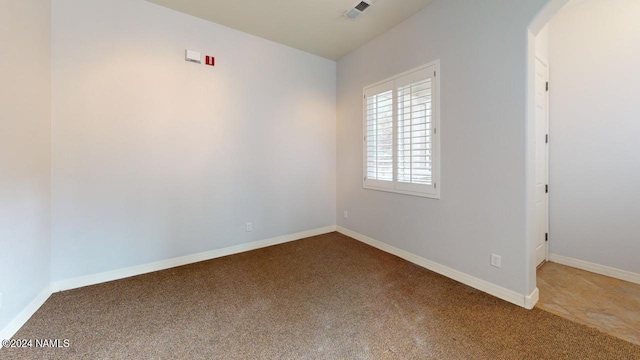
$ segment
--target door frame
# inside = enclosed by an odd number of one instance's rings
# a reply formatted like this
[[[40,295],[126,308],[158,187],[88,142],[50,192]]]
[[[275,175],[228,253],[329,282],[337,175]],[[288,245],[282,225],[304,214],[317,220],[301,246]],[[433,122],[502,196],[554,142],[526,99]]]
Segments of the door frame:
[[[543,159],[539,159],[536,155],[536,166],[539,161],[543,161],[546,172],[545,184],[550,187],[549,181],[550,179],[549,169],[550,157],[550,103],[550,89],[548,85],[550,82],[550,67],[549,62],[536,55],[534,60],[543,64],[546,68],[546,79],[545,79],[547,86],[545,93],[545,100],[546,104],[545,109],[545,116],[544,123],[546,131],[545,153]],[[550,192],[546,192],[546,203],[544,215],[546,218],[546,227],[545,231],[547,235],[544,245],[545,251],[545,260],[539,264],[536,257],[536,268],[549,261],[550,235],[550,218],[549,214],[550,208]],[[536,213],[536,222],[538,221]],[[533,120],[537,122],[537,118]]]
[[[531,21],[526,30],[527,45],[525,50],[526,62],[525,85],[525,101],[526,107],[525,116],[526,120],[525,131],[525,201],[526,205],[525,214],[525,237],[526,247],[525,272],[526,276],[525,293],[525,307],[530,309],[534,307],[539,298],[539,291],[536,285],[535,234],[536,230],[535,201],[535,37],[552,18],[567,4],[570,0],[547,0],[545,5]]]

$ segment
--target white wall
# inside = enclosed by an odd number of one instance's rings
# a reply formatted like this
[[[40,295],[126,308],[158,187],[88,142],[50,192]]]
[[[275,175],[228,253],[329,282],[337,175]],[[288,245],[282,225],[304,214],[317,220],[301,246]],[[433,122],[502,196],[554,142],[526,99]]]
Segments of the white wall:
[[[640,133],[640,69],[640,2],[636,0],[591,0],[565,10],[552,20],[550,27],[551,34],[550,49],[551,74],[550,103],[551,144],[550,179],[550,244],[552,253],[637,273],[640,273],[640,144],[637,137]]]
[[[51,1],[37,0],[0,0],[0,43],[2,47],[0,62],[0,247],[0,290],[2,294],[2,306],[0,310],[0,330],[4,329],[30,302],[48,286],[50,278],[50,178],[51,55],[50,26]]]
[[[530,252],[526,234],[526,128],[527,27],[547,0],[521,2],[505,1],[440,1],[435,2],[400,25],[338,61],[338,212],[349,210],[349,219],[338,218],[339,225],[444,265],[524,295],[530,294],[536,287],[531,280],[528,258]],[[436,59],[441,59],[441,86],[442,200],[436,200],[362,189],[362,87]],[[502,255],[502,268],[498,269],[490,266],[490,253]]]
[[[321,58],[140,0],[68,0],[53,2],[53,142],[52,205],[53,281],[62,280],[250,242],[335,224],[336,118],[336,63]],[[183,61],[186,47],[217,57],[215,68]],[[245,233],[245,222],[253,222],[253,232]]]

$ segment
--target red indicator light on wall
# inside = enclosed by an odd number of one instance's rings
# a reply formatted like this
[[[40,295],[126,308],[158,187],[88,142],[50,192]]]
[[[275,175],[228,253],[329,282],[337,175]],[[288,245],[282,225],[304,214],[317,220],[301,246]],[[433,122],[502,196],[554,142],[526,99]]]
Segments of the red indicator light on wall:
[[[212,56],[206,56],[205,59],[205,64],[211,66],[215,66],[215,58]]]

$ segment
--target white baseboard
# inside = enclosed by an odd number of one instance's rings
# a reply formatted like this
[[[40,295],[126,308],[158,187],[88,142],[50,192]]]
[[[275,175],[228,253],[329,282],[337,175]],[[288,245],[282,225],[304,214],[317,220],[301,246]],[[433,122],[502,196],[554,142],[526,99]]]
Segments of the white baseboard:
[[[549,261],[564,265],[599,274],[638,284],[640,284],[640,274],[589,262],[556,254],[549,254]]]
[[[48,299],[52,293],[51,287],[48,286],[39,294],[0,332],[0,340],[11,339],[18,331]],[[2,346],[0,343],[0,349]]]
[[[525,303],[524,307],[529,310],[533,309],[539,300],[539,289],[536,287],[533,292],[525,297]]]
[[[352,231],[341,226],[337,226],[337,231],[345,235],[411,262],[432,271],[499,298],[514,304],[531,310],[538,301],[538,291],[537,287],[530,295],[524,295],[489,282],[459,271],[437,263],[406,251],[392,246],[359,233]]]
[[[336,231],[336,226],[333,225],[325,227],[311,230],[277,237],[206,252],[175,258],[160,261],[142,265],[106,272],[59,281],[51,283],[53,292],[63,291],[97,284],[116,280],[185,265],[249,251],[293,241],[313,236],[319,235]]]

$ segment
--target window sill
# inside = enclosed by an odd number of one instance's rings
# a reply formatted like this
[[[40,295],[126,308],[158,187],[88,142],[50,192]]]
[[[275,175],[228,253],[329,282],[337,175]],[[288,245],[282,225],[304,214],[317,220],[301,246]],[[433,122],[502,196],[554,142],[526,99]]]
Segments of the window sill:
[[[385,188],[379,187],[363,184],[363,189],[381,191],[413,196],[433,199],[437,200],[441,200],[439,188],[434,193],[418,192],[412,191],[402,190],[390,188]]]

